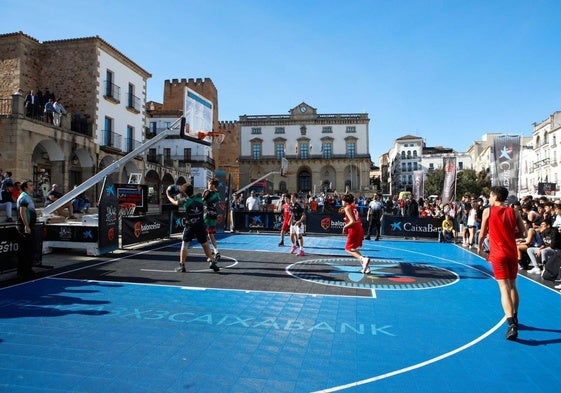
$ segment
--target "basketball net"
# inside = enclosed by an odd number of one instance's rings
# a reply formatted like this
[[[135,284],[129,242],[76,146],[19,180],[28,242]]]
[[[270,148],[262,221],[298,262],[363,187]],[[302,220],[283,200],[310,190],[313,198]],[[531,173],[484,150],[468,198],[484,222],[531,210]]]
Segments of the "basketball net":
[[[198,131],[198,139],[200,140],[204,140],[208,142],[212,142],[215,147],[219,148],[220,146],[223,142],[225,138],[226,134],[223,132],[213,132],[215,131],[204,132],[200,131],[199,133]]]

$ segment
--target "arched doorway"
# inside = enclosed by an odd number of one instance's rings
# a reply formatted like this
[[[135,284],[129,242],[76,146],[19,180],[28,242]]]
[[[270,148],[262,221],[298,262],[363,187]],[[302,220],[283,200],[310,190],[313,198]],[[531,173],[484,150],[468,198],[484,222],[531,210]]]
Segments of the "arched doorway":
[[[310,172],[307,170],[301,170],[298,175],[298,192],[310,192],[312,189],[312,178]]]
[[[170,204],[168,198],[167,200],[166,191],[167,187],[173,184],[175,184],[175,182],[172,175],[168,173],[167,173],[162,176],[161,186],[160,195],[162,202],[162,204]]]
[[[160,179],[158,173],[153,170],[149,170],[146,175],[145,182],[148,188],[148,204],[159,204],[160,190]]]
[[[360,190],[360,175],[358,167],[354,165],[350,165],[345,168],[344,172],[345,178],[345,188],[346,188],[345,192],[353,190]]]

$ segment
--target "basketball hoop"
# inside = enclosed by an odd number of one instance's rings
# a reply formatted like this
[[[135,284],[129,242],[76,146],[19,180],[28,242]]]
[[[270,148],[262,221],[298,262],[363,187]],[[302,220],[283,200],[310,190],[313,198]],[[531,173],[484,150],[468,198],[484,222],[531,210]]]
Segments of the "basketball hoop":
[[[204,132],[200,131],[199,133],[198,131],[198,139],[201,140],[205,140],[208,142],[212,142],[218,149],[224,140],[226,135],[224,132],[214,132],[216,131]]]
[[[119,204],[119,216],[123,217],[130,216],[134,215],[136,207],[136,203],[121,203],[123,204]]]

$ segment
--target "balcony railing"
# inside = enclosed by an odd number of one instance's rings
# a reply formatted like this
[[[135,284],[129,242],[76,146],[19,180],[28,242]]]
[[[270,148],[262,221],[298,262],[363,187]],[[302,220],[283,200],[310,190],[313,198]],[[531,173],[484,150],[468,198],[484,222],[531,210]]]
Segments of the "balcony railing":
[[[109,81],[105,81],[106,89],[105,93],[105,97],[110,98],[118,102],[120,102],[120,87],[114,84]]]
[[[11,98],[5,99],[6,98],[1,98],[0,101],[0,115],[8,115],[12,113],[12,100]]]
[[[129,93],[128,98],[127,108],[133,109],[134,110],[140,112],[141,106],[141,99]]]
[[[125,138],[125,144],[124,149],[127,153],[132,151],[139,147],[142,143],[141,141],[136,140],[129,138]]]
[[[103,146],[113,147],[114,148],[120,150],[122,149],[122,135],[112,132],[108,130],[103,130]]]
[[[544,159],[543,159],[534,163],[534,169],[536,169],[550,164],[550,158],[546,158]]]

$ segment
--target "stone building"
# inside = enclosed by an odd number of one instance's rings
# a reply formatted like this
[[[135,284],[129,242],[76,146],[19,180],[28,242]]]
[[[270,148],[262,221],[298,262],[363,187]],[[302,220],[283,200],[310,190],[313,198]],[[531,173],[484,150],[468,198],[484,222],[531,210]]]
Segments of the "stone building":
[[[239,179],[241,187],[274,171],[266,180],[272,183],[272,189],[264,192],[300,192],[317,194],[323,191],[351,192],[360,194],[370,189],[369,180],[369,172],[372,164],[368,148],[369,144],[369,118],[367,113],[335,114],[319,114],[315,108],[303,102],[290,110],[287,115],[244,115],[239,117]],[[281,176],[280,171],[283,157],[288,161],[288,176]]]
[[[17,179],[33,179],[38,187],[43,182],[58,183],[65,192],[93,175],[96,171],[109,165],[133,150],[144,140],[145,122],[146,81],[151,75],[130,59],[98,36],[92,37],[41,42],[21,32],[0,35],[0,99],[3,103],[0,107],[0,167],[11,169]],[[68,112],[62,119],[60,126],[56,126],[43,113],[43,104],[49,96],[59,100]],[[143,157],[137,157],[112,175],[113,181],[126,182],[131,173],[144,173]],[[24,99],[32,89],[38,98],[38,105],[30,112],[24,108]],[[95,190],[89,190],[89,196],[93,198]]]

